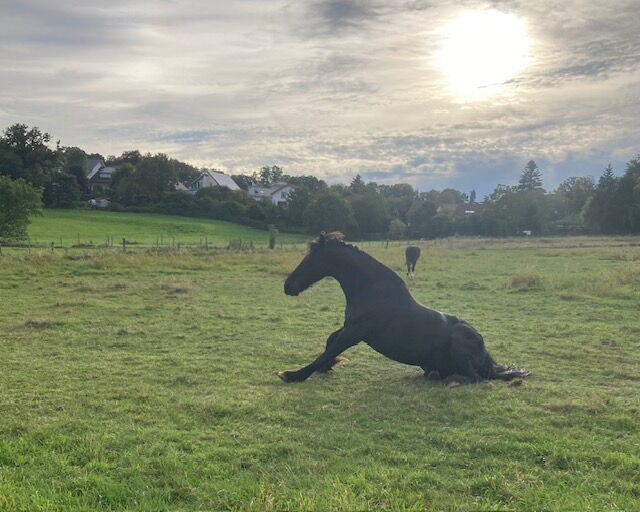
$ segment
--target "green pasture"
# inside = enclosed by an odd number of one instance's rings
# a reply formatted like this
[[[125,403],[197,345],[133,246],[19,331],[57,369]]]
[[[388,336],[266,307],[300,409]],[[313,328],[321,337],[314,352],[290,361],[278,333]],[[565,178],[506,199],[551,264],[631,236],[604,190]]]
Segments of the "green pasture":
[[[225,221],[174,216],[168,215],[127,213],[93,210],[65,210],[45,209],[41,217],[33,217],[28,229],[30,239],[33,244],[52,244],[66,246],[84,244],[105,245],[111,238],[116,247],[124,237],[130,243],[146,245],[165,245],[184,244],[199,245],[205,241],[214,246],[226,246],[230,240],[251,241],[258,244],[267,244],[268,234],[264,231]],[[278,242],[288,243],[304,240],[302,236],[282,233],[278,237]]]
[[[304,254],[303,246],[250,252],[218,251],[175,251],[121,254],[116,251],[14,252],[0,257],[0,511],[406,510],[550,510],[639,510],[640,502],[640,239],[582,239],[568,240],[457,241],[426,244],[410,291],[425,305],[469,319],[484,336],[489,350],[500,363],[515,363],[534,372],[526,381],[485,383],[451,388],[424,379],[421,370],[387,360],[363,344],[346,352],[349,363],[299,384],[283,384],[273,372],[307,365],[322,349],[327,335],[341,325],[344,301],[337,283],[326,279],[296,298],[283,295],[283,280]],[[362,245],[382,261],[401,272],[403,246]],[[61,211],[34,222],[31,233],[44,237],[43,223],[63,226]],[[193,221],[195,225],[223,226],[210,221]]]

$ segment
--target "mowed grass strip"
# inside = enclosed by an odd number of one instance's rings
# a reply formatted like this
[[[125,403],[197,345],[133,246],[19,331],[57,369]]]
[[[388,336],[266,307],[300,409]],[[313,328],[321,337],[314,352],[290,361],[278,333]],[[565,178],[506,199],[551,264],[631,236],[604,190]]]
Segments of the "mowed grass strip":
[[[640,436],[639,249],[601,246],[596,248],[515,248],[469,247],[424,249],[410,290],[423,304],[466,318],[481,331],[493,356],[502,363],[514,362],[535,372],[517,386],[499,381],[450,389],[424,379],[420,370],[387,360],[363,344],[346,352],[349,362],[328,375],[314,375],[305,383],[284,385],[272,372],[306,365],[322,350],[327,335],[341,325],[344,301],[337,283],[326,279],[295,299],[282,294],[282,281],[303,255],[304,249],[248,253],[90,254],[82,258],[43,254],[0,257],[0,511],[135,510],[635,510],[640,499]],[[382,248],[372,243],[371,253],[401,273],[404,247]]]
[[[33,243],[63,245],[68,246],[76,244],[105,244],[108,237],[112,238],[116,246],[124,238],[131,243],[154,245],[160,242],[164,245],[179,244],[201,244],[206,240],[212,246],[227,245],[230,240],[242,240],[266,245],[268,240],[268,232],[225,221],[156,214],[130,213],[90,210],[65,210],[45,209],[42,216],[33,217],[27,231]],[[282,233],[278,235],[277,242],[290,243],[304,241],[305,236]]]

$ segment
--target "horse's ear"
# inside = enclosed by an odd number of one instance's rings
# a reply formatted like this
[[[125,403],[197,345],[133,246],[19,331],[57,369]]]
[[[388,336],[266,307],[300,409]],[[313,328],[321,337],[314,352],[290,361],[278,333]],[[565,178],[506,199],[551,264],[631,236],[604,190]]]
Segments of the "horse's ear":
[[[313,251],[324,247],[325,245],[326,239],[326,235],[325,231],[322,231],[318,237],[312,242],[310,244],[310,250]]]

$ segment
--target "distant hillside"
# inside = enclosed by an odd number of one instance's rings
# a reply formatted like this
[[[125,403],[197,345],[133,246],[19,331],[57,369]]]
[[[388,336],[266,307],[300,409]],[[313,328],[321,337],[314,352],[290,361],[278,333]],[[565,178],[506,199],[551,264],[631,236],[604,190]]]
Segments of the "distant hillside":
[[[220,220],[201,219],[157,214],[139,214],[92,210],[67,210],[45,209],[42,217],[34,217],[28,231],[33,243],[46,243],[53,242],[67,245],[91,242],[98,244],[104,243],[108,236],[113,237],[115,244],[124,238],[131,242],[150,245],[155,244],[160,236],[164,244],[176,243],[197,244],[206,237],[209,245],[225,245],[231,240],[241,239],[247,241],[251,240],[255,243],[267,244],[268,232]],[[278,243],[302,242],[311,238],[303,235],[279,234]]]

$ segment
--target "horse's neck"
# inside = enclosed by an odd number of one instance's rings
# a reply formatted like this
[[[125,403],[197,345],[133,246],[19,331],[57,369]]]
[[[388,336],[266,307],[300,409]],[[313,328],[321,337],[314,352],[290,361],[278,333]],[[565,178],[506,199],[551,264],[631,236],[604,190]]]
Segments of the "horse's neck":
[[[404,282],[399,278],[395,272],[373,258],[363,253],[344,253],[338,259],[339,263],[333,276],[340,284],[348,303],[369,290],[373,286],[378,283],[387,282],[391,287],[395,284],[400,285]]]

